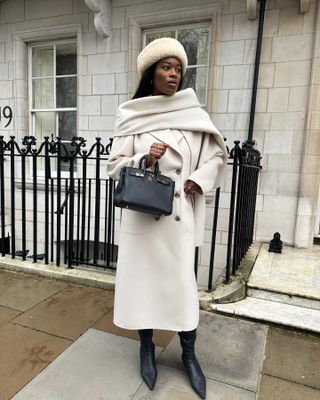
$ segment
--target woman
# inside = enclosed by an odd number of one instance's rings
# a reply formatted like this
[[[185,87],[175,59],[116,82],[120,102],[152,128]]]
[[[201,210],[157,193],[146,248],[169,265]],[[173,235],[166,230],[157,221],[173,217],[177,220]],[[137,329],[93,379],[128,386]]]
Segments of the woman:
[[[199,303],[194,268],[194,248],[202,243],[205,218],[205,193],[220,185],[226,160],[226,149],[222,138],[206,112],[202,110],[193,89],[181,90],[183,76],[187,67],[187,56],[183,47],[177,40],[170,38],[160,38],[149,43],[138,56],[137,63],[141,80],[133,99],[122,104],[118,109],[114,139],[108,165],[108,174],[116,180],[123,166],[138,167],[140,158],[147,154],[147,166],[152,167],[158,160],[161,173],[170,177],[175,181],[175,191],[172,215],[159,217],[123,209],[115,290],[114,323],[119,327],[138,330],[140,338],[140,369],[142,377],[152,391],[157,375],[152,337],[153,329],[173,330],[178,332],[182,349],[182,359],[194,390],[204,399],[206,394],[206,382],[194,352],[194,347],[199,319]]]

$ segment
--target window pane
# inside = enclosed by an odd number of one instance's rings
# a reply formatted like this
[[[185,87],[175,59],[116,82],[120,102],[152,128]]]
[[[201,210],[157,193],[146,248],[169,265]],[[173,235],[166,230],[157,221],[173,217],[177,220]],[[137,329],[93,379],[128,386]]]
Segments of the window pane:
[[[76,111],[68,111],[64,112],[58,112],[58,136],[62,138],[62,140],[70,141],[74,136],[78,136],[76,134],[76,115],[77,115]]]
[[[77,60],[76,43],[68,43],[64,44],[56,44],[56,75],[64,75],[77,74]]]
[[[197,68],[191,68],[187,69],[184,79],[183,88],[187,88],[191,87],[195,90],[198,97],[199,101],[202,105],[206,103],[206,91],[207,71],[207,67],[199,67]]]
[[[147,33],[146,36],[146,45],[150,43],[152,41],[159,38],[164,37],[170,37],[175,38],[175,30],[171,30],[173,31],[158,32],[152,33]]]
[[[69,107],[76,107],[76,96],[76,92],[77,78],[75,77],[66,77],[64,78],[57,78],[56,81],[56,103],[57,101],[56,107],[60,108]]]
[[[206,28],[184,29],[178,31],[178,40],[181,42],[185,49],[188,57],[188,61],[189,65],[207,64],[208,60],[209,33],[209,28],[205,27]]]
[[[54,96],[53,92],[53,88],[54,80],[51,78],[42,78],[40,79],[33,79],[32,84],[32,95],[33,99],[32,104],[33,108],[50,108],[54,106],[53,97]]]
[[[46,46],[41,46],[32,48],[32,77],[47,76],[53,76],[54,72],[53,51],[53,45]]]
[[[42,140],[45,136],[49,136],[51,139],[52,134],[54,138],[55,136],[55,113],[53,112],[34,112],[35,118],[34,117],[35,122],[35,135],[38,139]]]

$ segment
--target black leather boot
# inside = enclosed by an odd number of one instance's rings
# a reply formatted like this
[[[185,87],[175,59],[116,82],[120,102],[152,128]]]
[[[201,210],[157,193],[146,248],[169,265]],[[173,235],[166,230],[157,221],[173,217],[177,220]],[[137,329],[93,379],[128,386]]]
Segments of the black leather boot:
[[[206,399],[206,381],[203,373],[195,355],[194,347],[196,338],[196,329],[192,331],[186,331],[178,332],[180,339],[181,346],[183,350],[182,355],[182,360],[188,374],[191,385],[194,390],[199,394],[202,399]]]
[[[155,360],[155,346],[153,342],[152,343],[153,330],[151,329],[138,330],[140,338],[140,372],[143,379],[148,386],[150,390],[153,390],[156,381],[157,375]]]

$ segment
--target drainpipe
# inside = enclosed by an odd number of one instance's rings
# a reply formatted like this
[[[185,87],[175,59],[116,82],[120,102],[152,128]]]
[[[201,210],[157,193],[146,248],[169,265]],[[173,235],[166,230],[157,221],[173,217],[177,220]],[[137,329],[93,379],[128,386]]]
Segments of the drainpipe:
[[[257,90],[259,74],[260,60],[262,43],[263,31],[265,11],[266,4],[266,0],[261,0],[260,3],[259,21],[258,32],[257,44],[256,49],[255,63],[253,81],[252,97],[251,101],[250,118],[249,125],[248,136],[247,140],[251,142],[253,137],[253,132],[255,113],[256,104]]]

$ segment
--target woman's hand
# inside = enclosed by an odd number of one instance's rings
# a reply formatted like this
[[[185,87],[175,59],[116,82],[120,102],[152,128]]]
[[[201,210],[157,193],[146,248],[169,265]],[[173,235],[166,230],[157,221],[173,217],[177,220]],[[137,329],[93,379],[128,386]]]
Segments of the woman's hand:
[[[155,162],[159,160],[164,155],[166,151],[169,146],[168,144],[155,142],[151,145],[149,152],[147,160],[147,167],[149,167],[155,164]]]
[[[202,194],[202,190],[200,186],[193,181],[189,180],[187,180],[184,185],[184,191],[186,195],[192,195],[196,193]]]

